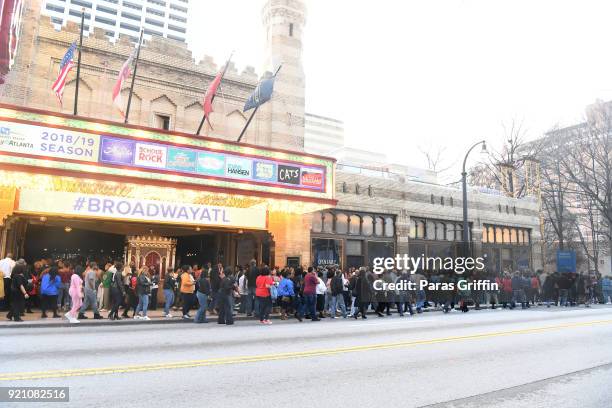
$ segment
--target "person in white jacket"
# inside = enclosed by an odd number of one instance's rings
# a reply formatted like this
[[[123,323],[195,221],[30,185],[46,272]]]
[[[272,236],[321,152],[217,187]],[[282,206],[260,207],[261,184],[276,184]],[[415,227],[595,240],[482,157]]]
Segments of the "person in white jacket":
[[[325,296],[327,289],[326,283],[322,279],[323,276],[321,270],[317,274],[318,283],[316,287],[317,302],[316,307],[317,305],[317,311],[320,319],[325,317],[323,314],[325,303]]]

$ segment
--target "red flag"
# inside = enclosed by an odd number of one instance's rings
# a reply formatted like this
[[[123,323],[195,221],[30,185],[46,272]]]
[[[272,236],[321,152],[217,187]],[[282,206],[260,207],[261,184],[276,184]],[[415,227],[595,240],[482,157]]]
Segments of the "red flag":
[[[133,52],[128,59],[124,63],[120,71],[116,82],[113,88],[112,95],[113,103],[123,117],[125,117],[125,113],[122,99],[121,94],[121,89],[125,80],[130,76],[133,57]]]
[[[215,77],[209,86],[205,94],[204,99],[204,114],[210,126],[209,115],[213,111],[212,102],[213,99],[221,82],[223,75],[225,71],[221,70]]]

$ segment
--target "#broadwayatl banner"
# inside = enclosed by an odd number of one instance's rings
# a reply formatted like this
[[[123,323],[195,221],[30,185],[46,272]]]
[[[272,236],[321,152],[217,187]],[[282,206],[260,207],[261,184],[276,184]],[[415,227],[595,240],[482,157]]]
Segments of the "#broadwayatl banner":
[[[131,198],[95,195],[66,192],[46,192],[42,195],[39,191],[29,190],[20,190],[19,197],[18,212],[30,214],[41,214],[122,220],[140,222],[158,222],[182,225],[226,227],[254,229],[266,229],[266,209],[260,208],[243,208],[203,205]]]

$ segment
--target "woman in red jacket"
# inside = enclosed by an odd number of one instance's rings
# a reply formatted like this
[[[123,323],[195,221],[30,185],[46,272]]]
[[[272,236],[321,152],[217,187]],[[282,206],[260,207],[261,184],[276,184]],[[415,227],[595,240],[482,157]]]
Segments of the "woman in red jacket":
[[[511,279],[509,274],[506,272],[503,277],[502,282],[502,302],[503,308],[507,308],[508,303],[511,302],[513,293],[512,288],[512,279]]]

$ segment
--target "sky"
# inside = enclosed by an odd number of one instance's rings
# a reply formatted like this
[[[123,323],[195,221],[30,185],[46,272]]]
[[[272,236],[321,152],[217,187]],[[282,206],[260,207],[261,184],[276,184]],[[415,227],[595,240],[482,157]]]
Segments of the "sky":
[[[448,177],[453,178],[469,146],[479,140],[487,140],[493,148],[500,147],[504,138],[504,127],[514,121],[523,125],[525,140],[534,139],[556,125],[570,125],[583,119],[585,107],[599,99],[612,100],[612,23],[612,2],[589,0],[537,0],[376,0],[305,0],[308,9],[303,56],[306,79],[306,111],[344,121],[346,145],[386,153],[393,162],[422,167],[427,165],[422,151],[444,149],[440,166],[450,168]],[[261,74],[265,39],[261,19],[262,0],[200,0],[191,2],[188,44],[197,60],[206,53],[222,64],[232,49],[239,70],[250,64]]]

